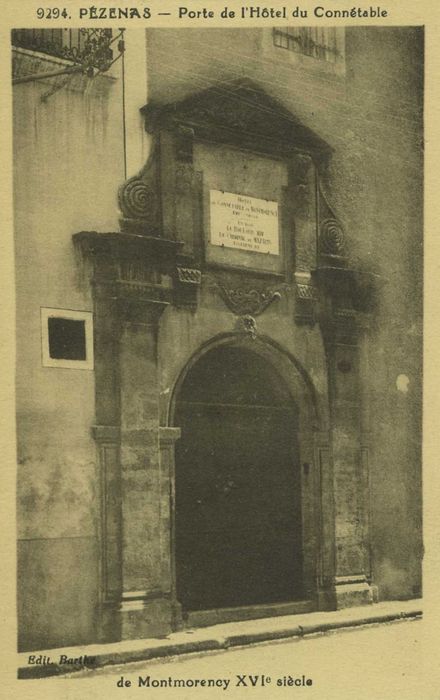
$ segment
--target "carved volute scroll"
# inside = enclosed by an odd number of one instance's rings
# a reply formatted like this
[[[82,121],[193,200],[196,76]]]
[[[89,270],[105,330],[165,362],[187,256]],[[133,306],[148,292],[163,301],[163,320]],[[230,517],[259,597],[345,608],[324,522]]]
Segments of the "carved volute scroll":
[[[334,257],[342,259],[345,258],[345,237],[341,226],[335,218],[323,220],[320,224],[319,250],[320,254]]]
[[[345,235],[341,224],[330,205],[321,185],[321,183],[318,188],[319,216],[318,225],[319,229],[318,250],[319,264],[328,264],[338,267],[345,267],[347,263],[347,252]]]
[[[158,149],[155,143],[149,158],[139,174],[126,180],[120,187],[118,193],[118,202],[122,216],[120,223],[122,230],[142,235],[157,236],[161,234],[160,227],[161,217],[158,178]]]
[[[321,305],[321,311],[332,309],[334,314],[357,312],[372,312],[377,302],[377,292],[382,282],[379,275],[372,270],[362,270],[350,263],[347,241],[342,225],[335,214],[320,183],[318,190],[319,201],[318,242],[318,260],[316,269],[312,271],[312,278],[319,290],[321,299],[327,299],[326,303]]]

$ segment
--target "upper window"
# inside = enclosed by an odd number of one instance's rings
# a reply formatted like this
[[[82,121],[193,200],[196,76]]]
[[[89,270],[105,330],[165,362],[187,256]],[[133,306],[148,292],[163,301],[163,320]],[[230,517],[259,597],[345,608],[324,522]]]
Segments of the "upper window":
[[[273,42],[275,46],[284,49],[330,63],[338,63],[343,57],[342,47],[341,47],[338,33],[336,27],[309,27],[297,26],[295,27],[282,27],[274,28],[273,33]]]

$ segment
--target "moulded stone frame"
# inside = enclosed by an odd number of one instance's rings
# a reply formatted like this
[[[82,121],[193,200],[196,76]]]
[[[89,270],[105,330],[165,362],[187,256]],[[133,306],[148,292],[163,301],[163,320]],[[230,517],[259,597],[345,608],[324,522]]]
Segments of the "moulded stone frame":
[[[188,373],[204,355],[221,346],[230,346],[254,352],[271,364],[281,377],[294,401],[300,407],[298,433],[300,460],[302,528],[303,578],[305,597],[314,609],[328,606],[328,596],[323,594],[322,588],[330,585],[333,579],[334,563],[333,501],[332,488],[323,490],[322,483],[332,484],[332,473],[331,458],[327,459],[326,467],[327,473],[322,475],[321,450],[330,455],[328,424],[328,411],[324,402],[318,395],[310,377],[304,368],[293,355],[267,336],[260,335],[253,339],[245,332],[219,334],[205,343],[189,357],[177,376],[167,405],[162,405],[162,422],[177,433],[180,429],[175,423],[176,404],[180,390]],[[171,568],[173,572],[173,595],[176,591],[175,566],[175,519],[173,511],[171,516],[172,530],[170,538],[171,548]],[[174,480],[175,460],[174,453],[175,441],[169,445],[173,482],[170,490],[174,494]],[[175,600],[176,609],[181,610],[180,602]]]
[[[289,210],[288,203],[291,184],[289,180],[289,169],[292,157],[276,154],[258,147],[256,143],[252,148],[244,148],[237,144],[218,141],[209,141],[202,138],[194,137],[194,166],[202,177],[201,207],[203,219],[202,261],[204,268],[216,270],[236,270],[242,274],[255,275],[261,277],[287,279],[293,263],[293,256],[291,240],[292,221],[288,218]],[[250,157],[278,165],[285,169],[285,181],[280,187],[280,195],[277,200],[266,198],[261,193],[257,198],[254,192],[225,190],[217,183],[217,189],[227,194],[240,197],[265,200],[270,203],[277,205],[278,225],[278,253],[269,255],[266,259],[267,254],[230,247],[225,247],[224,260],[220,259],[218,248],[220,244],[214,244],[211,239],[212,233],[212,214],[210,202],[210,194],[213,189],[207,182],[206,171],[201,169],[199,160],[203,158],[203,150],[223,148],[228,150],[230,155],[234,154],[236,159]],[[271,266],[265,262],[270,259]]]
[[[43,367],[71,369],[94,370],[94,365],[93,321],[93,313],[89,311],[74,310],[46,307],[41,307],[40,311],[41,317],[41,335],[42,363]],[[57,318],[84,322],[85,338],[85,346],[86,360],[78,360],[58,358],[51,358],[49,350],[49,335],[48,324],[49,318]]]
[[[230,124],[231,112],[220,107],[210,91],[177,105],[146,108],[147,121],[160,146],[156,154],[159,160],[153,174],[143,173],[135,180],[150,193],[156,186],[162,215],[159,228],[152,226],[147,214],[143,220],[123,218],[121,232],[80,232],[73,238],[93,261],[96,358],[96,429],[94,433],[100,449],[102,480],[101,508],[103,513],[102,545],[100,626],[103,640],[113,636],[124,639],[165,633],[182,625],[182,609],[176,598],[174,500],[175,443],[180,432],[174,418],[176,398],[187,373],[206,352],[225,344],[249,349],[263,357],[276,369],[301,408],[298,429],[302,486],[304,589],[314,608],[326,609],[373,602],[366,575],[338,569],[337,544],[337,504],[346,502],[338,491],[338,442],[335,436],[335,387],[339,386],[335,358],[337,337],[349,334],[356,354],[358,313],[352,304],[354,273],[341,255],[317,255],[316,269],[306,270],[323,344],[319,342],[320,391],[305,368],[308,358],[299,333],[289,337],[289,348],[273,339],[273,321],[261,324],[270,334],[260,333],[253,317],[234,310],[235,317],[212,317],[208,327],[204,328],[206,305],[210,305],[208,290],[219,287],[220,274],[214,276],[203,257],[202,230],[195,203],[200,202],[202,181],[193,167],[193,142],[206,140],[288,161],[306,155],[318,174],[331,155],[331,148],[272,99],[251,85],[250,96],[276,110],[275,123],[268,128],[267,120],[252,121],[253,110],[248,107]],[[192,331],[191,349],[179,347],[178,357],[161,345],[160,332],[166,307],[192,306],[187,322]],[[287,296],[284,310],[277,312],[278,322],[288,323],[293,306],[296,249],[290,249],[285,274],[272,279],[284,278]],[[182,167],[191,184],[189,201],[182,208],[184,226],[175,227],[176,172]],[[316,176],[313,185],[317,198],[316,237],[321,223],[337,224],[336,217],[320,191]],[[361,469],[350,468],[351,479],[362,475],[362,499],[368,495],[367,460]],[[233,272],[246,278],[246,284],[256,284],[257,272],[246,268]],[[183,288],[188,281],[180,278],[179,267],[192,274],[189,296]],[[144,538],[138,523],[142,522],[154,535],[153,539]],[[301,363],[294,354],[297,341],[302,346]],[[302,167],[290,184],[300,183]],[[365,541],[369,523],[362,522]],[[107,526],[115,522],[114,534]],[[265,293],[259,281],[255,288]],[[353,445],[359,436],[353,432]],[[133,404],[140,408],[134,415]],[[283,214],[289,218],[289,206]]]

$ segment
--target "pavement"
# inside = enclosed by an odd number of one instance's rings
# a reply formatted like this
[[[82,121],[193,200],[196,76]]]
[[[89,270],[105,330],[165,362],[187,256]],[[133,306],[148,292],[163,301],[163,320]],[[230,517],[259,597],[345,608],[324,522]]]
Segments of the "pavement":
[[[396,620],[420,618],[422,614],[422,600],[388,601],[365,606],[326,612],[316,612],[218,624],[207,627],[181,630],[162,638],[127,640],[115,643],[90,645],[34,651],[19,654],[18,669],[18,678],[27,679],[67,674],[87,668],[94,669],[115,665],[209,651],[217,651],[275,640],[303,637],[335,630],[391,622]]]

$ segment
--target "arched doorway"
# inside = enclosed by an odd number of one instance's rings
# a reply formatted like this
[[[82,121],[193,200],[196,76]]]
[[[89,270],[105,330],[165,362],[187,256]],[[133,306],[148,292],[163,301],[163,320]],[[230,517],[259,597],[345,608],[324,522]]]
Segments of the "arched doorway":
[[[177,597],[185,610],[190,611],[288,601],[302,598],[303,592],[301,486],[297,432],[298,428],[298,410],[285,384],[271,363],[256,353],[241,347],[222,345],[207,352],[188,371],[176,399],[174,423],[181,428],[181,437],[176,447],[175,553]]]

